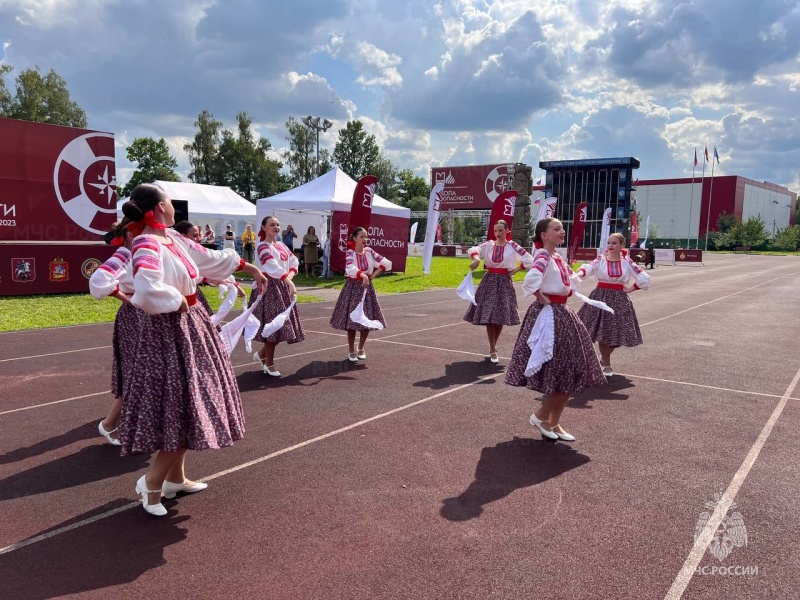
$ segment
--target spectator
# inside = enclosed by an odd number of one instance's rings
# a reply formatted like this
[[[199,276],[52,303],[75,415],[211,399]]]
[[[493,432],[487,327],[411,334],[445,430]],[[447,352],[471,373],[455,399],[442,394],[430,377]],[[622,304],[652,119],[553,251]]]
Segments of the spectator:
[[[315,232],[315,228],[311,226],[307,229],[307,234],[303,237],[304,255],[304,265],[306,277],[314,277],[316,266],[319,261],[319,256],[318,252],[319,244],[319,239]]]
[[[235,233],[232,228],[230,224],[226,226],[226,230],[223,236],[223,245],[224,249],[231,249],[235,250]]]
[[[321,278],[333,278],[330,268],[331,246],[331,235],[329,230],[326,235],[325,241],[323,245],[323,252],[322,269]]]
[[[252,225],[248,224],[245,231],[242,236],[242,242],[243,254],[246,261],[250,263],[254,263],[256,236],[252,229]]]
[[[215,234],[208,223],[205,227],[205,232],[202,239],[203,243],[208,244],[215,244]]]
[[[293,242],[297,235],[294,230],[292,225],[287,225],[287,229],[282,232],[282,241],[289,250],[293,252],[294,250]]]

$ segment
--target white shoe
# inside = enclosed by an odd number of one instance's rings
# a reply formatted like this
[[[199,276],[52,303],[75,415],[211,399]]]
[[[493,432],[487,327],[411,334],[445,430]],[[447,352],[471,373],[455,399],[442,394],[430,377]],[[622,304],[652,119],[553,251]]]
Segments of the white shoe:
[[[558,440],[559,436],[554,432],[552,430],[548,429],[543,425],[541,421],[535,423],[531,420],[532,424],[539,430],[543,437],[552,440]]]
[[[359,348],[357,354],[357,359],[362,360],[366,360],[366,356],[365,351],[363,348]]]
[[[196,482],[191,484],[187,484],[185,478],[183,483],[181,484],[165,481],[162,487],[162,492],[165,498],[171,499],[175,497],[178,492],[184,492],[189,494],[198,492],[204,490],[208,487],[208,483]]]
[[[553,432],[557,435],[558,439],[565,441],[572,442],[576,441],[576,437],[562,429],[562,432],[557,432],[553,427]],[[556,426],[559,427],[559,425]]]
[[[500,363],[499,362],[499,358],[497,352],[493,352],[491,353],[490,354],[490,362],[496,364]]]
[[[613,369],[609,366],[607,367],[603,367],[603,373],[606,377],[610,377],[614,375]]]
[[[121,442],[117,439],[112,437],[111,433],[117,432],[118,429],[116,428],[110,431],[105,430],[102,420],[98,425],[98,430],[101,435],[105,438],[108,443],[114,446],[121,446]]]
[[[354,351],[353,353],[349,353],[348,358],[349,361],[353,363],[357,363],[358,361],[358,357],[356,353]]]
[[[538,419],[535,413],[532,413],[530,417],[529,421],[532,426],[536,427],[542,423],[542,421]]]
[[[269,366],[265,365],[263,365],[263,372],[268,375],[275,377],[279,377],[282,375],[281,374],[278,370],[274,368],[274,365]]]
[[[144,475],[137,480],[135,489],[136,493],[142,496],[142,504],[145,511],[154,516],[163,516],[167,515],[167,509],[160,502],[152,505],[148,503],[148,493],[161,493],[161,490],[148,490],[146,483],[146,475]]]

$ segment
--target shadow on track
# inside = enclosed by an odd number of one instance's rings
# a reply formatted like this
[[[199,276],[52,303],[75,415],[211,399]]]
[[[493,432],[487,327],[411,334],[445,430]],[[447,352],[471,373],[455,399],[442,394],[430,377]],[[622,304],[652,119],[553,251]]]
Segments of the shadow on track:
[[[442,517],[451,521],[465,521],[479,517],[483,513],[485,505],[503,498],[518,489],[536,485],[589,462],[589,458],[563,443],[554,443],[525,438],[514,437],[511,441],[503,442],[483,449],[475,473],[475,480],[459,496],[444,499],[440,513]]]
[[[145,573],[166,564],[165,547],[185,541],[188,531],[179,527],[189,516],[156,518],[150,517],[138,507],[0,556],[0,579],[3,583],[3,597],[35,600],[60,597],[132,583]],[[59,528],[130,502],[130,499],[120,499],[57,526]],[[159,597],[157,592],[139,589],[137,594],[129,588],[128,593],[145,597]],[[110,589],[106,595],[113,597],[116,593]]]
[[[499,365],[491,363],[488,358],[484,361],[465,361],[449,363],[445,365],[445,374],[441,377],[415,382],[412,386],[429,388],[433,390],[441,390],[451,387],[479,381],[481,377],[497,374],[503,371],[503,367]],[[494,384],[497,380],[490,379],[481,381],[481,384]]]
[[[599,400],[627,400],[631,396],[627,393],[620,393],[621,391],[636,387],[634,383],[626,377],[618,375],[614,375],[608,379],[605,386],[594,388],[588,388],[571,398],[568,403],[568,408],[591,408],[588,402]]]
[[[99,442],[103,441],[97,430],[97,424],[100,418],[96,420],[79,426],[54,437],[40,441],[27,447],[15,449],[0,456],[0,465],[13,463],[37,456],[72,444],[81,441],[91,439],[95,439]]]

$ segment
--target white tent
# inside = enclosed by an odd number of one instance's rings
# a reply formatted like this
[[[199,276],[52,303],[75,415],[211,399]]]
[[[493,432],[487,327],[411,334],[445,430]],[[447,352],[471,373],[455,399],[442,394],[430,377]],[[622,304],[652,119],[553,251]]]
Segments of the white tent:
[[[258,230],[256,223],[256,206],[239,195],[229,187],[180,182],[173,182],[157,180],[152,183],[164,189],[172,200],[186,201],[188,209],[188,218],[203,231],[208,223],[219,240],[229,223],[240,240],[247,224],[252,225],[254,230]],[[121,206],[125,199],[118,204],[118,216],[122,217]]]
[[[333,210],[349,211],[357,183],[339,168],[334,169],[307,183],[287,191],[268,198],[258,199],[257,206],[256,221],[257,225],[254,229],[259,230],[262,219],[267,216],[275,216],[280,221],[282,229],[291,224],[299,237],[294,247],[298,249],[309,226],[315,227],[317,236],[324,240],[327,229],[327,223]],[[372,213],[410,219],[410,209],[395,204],[376,195],[373,198]]]

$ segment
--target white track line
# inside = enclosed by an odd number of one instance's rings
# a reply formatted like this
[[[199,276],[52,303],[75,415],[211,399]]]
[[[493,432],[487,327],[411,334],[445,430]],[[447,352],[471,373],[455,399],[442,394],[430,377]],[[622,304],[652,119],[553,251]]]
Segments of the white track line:
[[[327,439],[357,428],[364,425],[410,409],[436,399],[459,391],[487,380],[493,379],[505,373],[500,372],[479,378],[475,381],[447,390],[390,410],[282,449],[252,460],[218,472],[198,480],[206,482],[228,475]],[[5,547],[0,549],[0,555],[6,554],[95,522],[137,506],[139,502],[130,503],[77,522]]]
[[[685,591],[717,530],[727,513],[737,494],[756,461],[772,430],[782,413],[800,378],[800,368],[798,370],[739,468],[733,478],[700,535],[696,537],[695,543],[666,595],[665,600],[679,600]]]
[[[110,391],[104,391],[84,395],[35,405],[0,412],[0,416],[13,413],[20,412],[67,402],[106,394],[110,395]]]
[[[0,359],[0,363],[21,360],[39,358],[54,356],[58,355],[75,353],[80,352],[89,351],[112,348],[112,346],[108,345],[107,346],[93,347],[59,352],[37,355],[33,355],[21,357],[10,358],[4,359]]]

